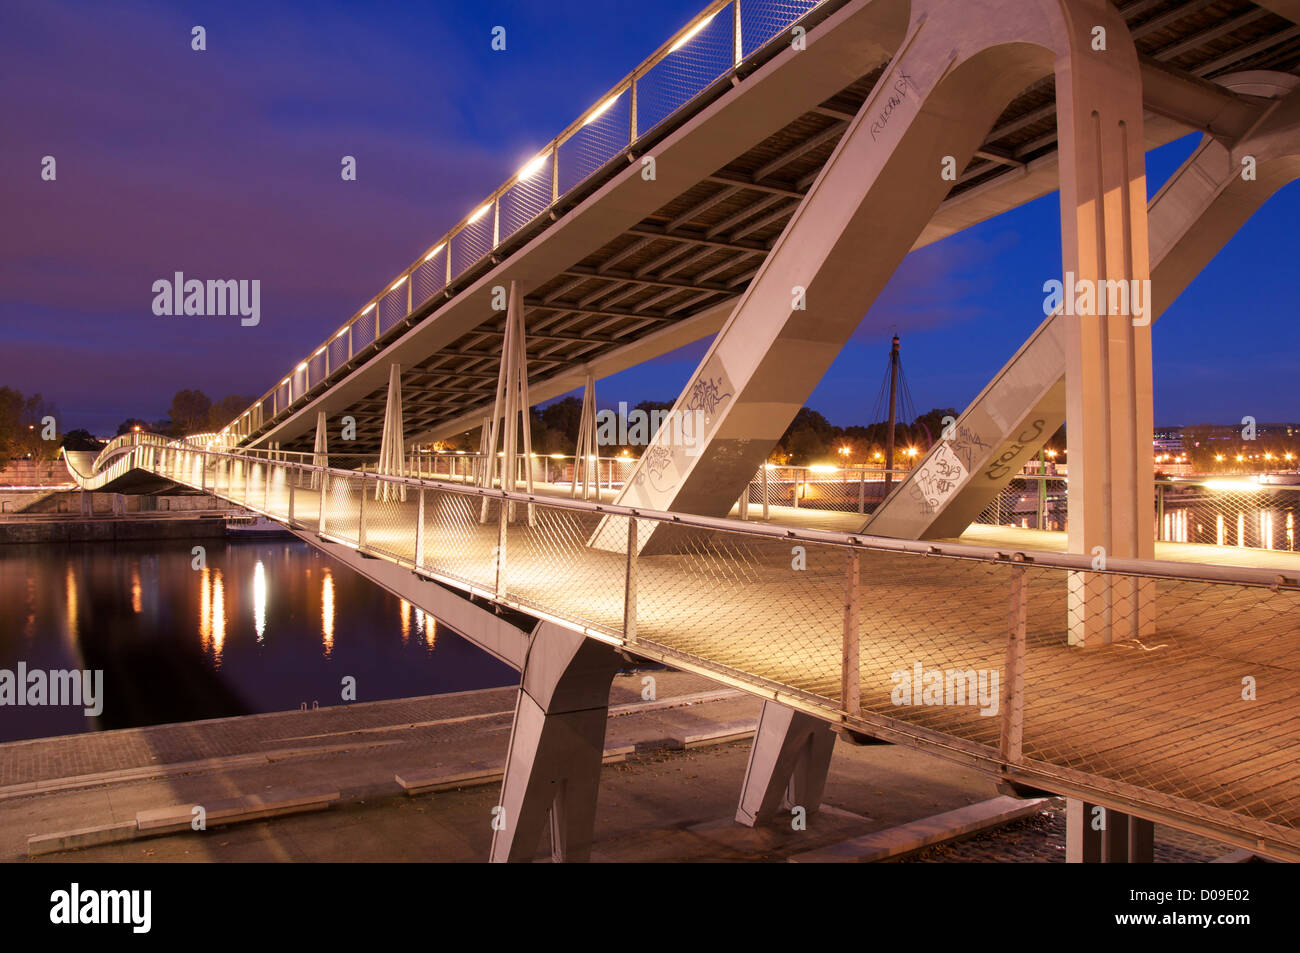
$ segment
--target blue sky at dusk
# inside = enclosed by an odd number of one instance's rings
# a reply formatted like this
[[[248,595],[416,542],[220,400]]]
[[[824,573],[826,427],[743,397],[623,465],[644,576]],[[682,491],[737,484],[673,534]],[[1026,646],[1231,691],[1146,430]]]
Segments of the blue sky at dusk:
[[[126,416],[161,417],[178,388],[197,387],[215,399],[228,393],[260,394],[696,12],[704,0],[367,3],[243,2],[168,4],[6,0],[0,33],[0,383],[55,401],[64,427],[110,433]],[[1157,423],[1300,420],[1300,330],[1297,326],[1295,221],[1300,220],[1300,188],[1291,185],[1264,207],[1154,327]],[[1043,282],[1060,273],[1059,202],[1054,194],[911,255],[873,308],[871,328],[894,327],[902,337],[904,366],[917,410],[966,404],[1042,319]],[[237,318],[155,317],[151,284],[178,271],[192,277],[260,279],[262,320],[257,328],[241,328]],[[885,366],[889,334],[858,332],[807,403],[840,425],[868,421]],[[705,349],[699,344],[601,382],[601,403],[674,398]],[[1195,146],[1193,135],[1148,155],[1149,189],[1153,192]],[[46,154],[57,158],[57,182],[42,182],[39,165]],[[190,29],[199,23],[207,30],[207,51],[190,50]],[[357,182],[340,180],[340,158],[357,157]],[[508,31],[505,53],[489,48],[497,24]]]

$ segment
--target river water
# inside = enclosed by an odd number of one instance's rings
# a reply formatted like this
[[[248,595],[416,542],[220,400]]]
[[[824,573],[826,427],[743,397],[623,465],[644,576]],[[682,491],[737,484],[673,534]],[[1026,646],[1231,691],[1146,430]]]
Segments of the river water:
[[[0,679],[24,662],[27,671],[79,670],[103,671],[103,711],[89,718],[81,707],[0,704],[0,742],[164,723],[342,704],[346,678],[355,679],[355,701],[371,701],[517,684],[517,674],[414,607],[297,540],[217,540],[116,543],[0,545]],[[191,549],[197,542],[206,548],[206,566],[195,568]]]

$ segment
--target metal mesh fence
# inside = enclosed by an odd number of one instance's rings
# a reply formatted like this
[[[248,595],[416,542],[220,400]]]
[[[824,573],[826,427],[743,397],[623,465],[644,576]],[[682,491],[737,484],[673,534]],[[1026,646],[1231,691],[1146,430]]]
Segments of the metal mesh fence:
[[[552,183],[553,157],[548,154],[529,164],[519,178],[501,195],[499,232],[501,240],[506,239],[548,208],[552,198]]]
[[[409,312],[407,305],[407,298],[408,290],[404,280],[401,285],[386,292],[378,304],[379,316],[379,332],[381,336],[406,317]]]
[[[323,345],[309,360],[306,376],[310,386],[314,386],[324,380],[326,376],[326,350]]]
[[[1300,516],[1300,487],[1258,484],[1240,480],[1210,480],[1199,483],[1177,482],[1157,485],[1157,538],[1170,541],[1277,550],[1296,551],[1296,523]]]
[[[630,93],[625,89],[612,101],[607,100],[603,112],[590,116],[588,121],[559,146],[559,189],[562,194],[583,181],[617,155],[628,145],[630,130]]]
[[[1064,478],[1021,476],[1011,480],[982,512],[975,523],[1047,530],[1066,530],[1067,504],[1067,487]]]
[[[411,280],[413,284],[412,292],[414,305],[418,307],[426,302],[434,295],[443,290],[446,284],[447,252],[446,244],[429,253],[414,271]]]
[[[747,57],[753,53],[819,4],[822,0],[740,0],[743,55]]]
[[[747,487],[749,506],[762,505],[765,495],[769,505],[835,512],[870,514],[883,501],[889,490],[903,479],[907,471],[890,471],[893,483],[886,484],[886,471],[878,468],[850,468],[767,466],[766,479],[761,468]]]
[[[365,312],[360,318],[351,323],[352,353],[355,355],[375,340],[375,325],[373,306]]]
[[[1300,704],[1300,642],[1296,632],[1300,595],[1294,590],[1203,581],[1077,573],[1063,586],[1060,570],[1038,570],[1029,591],[1025,670],[1024,758],[1191,802],[1288,829],[1293,839],[1300,819]],[[1070,636],[1097,635],[1097,645],[1071,645]],[[1107,597],[1108,584],[1120,590]]]
[[[343,367],[350,359],[350,328],[346,328],[342,333],[337,333],[328,344],[329,364],[331,372]],[[270,419],[269,413],[266,419]]]
[[[729,5],[720,10],[710,19],[694,28],[697,32],[691,34],[637,80],[637,113],[638,135],[648,132],[720,77],[726,74],[734,64],[733,6]]]
[[[480,216],[460,230],[449,243],[451,251],[452,271],[453,277],[458,276],[489,253],[493,246],[494,213],[492,207],[488,206],[486,210],[480,209],[474,213]]]

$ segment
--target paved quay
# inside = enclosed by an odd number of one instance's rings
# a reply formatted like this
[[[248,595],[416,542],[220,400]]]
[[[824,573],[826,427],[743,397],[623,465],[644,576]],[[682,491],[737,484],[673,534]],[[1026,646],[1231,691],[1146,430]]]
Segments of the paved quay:
[[[42,861],[482,861],[487,855],[516,689],[505,688],[17,742],[0,746],[0,859],[28,859],[29,839],[91,828],[111,830],[115,839],[93,846],[42,854]],[[809,817],[806,831],[785,820],[755,831],[732,821],[760,702],[696,676],[660,670],[622,674],[614,680],[593,861],[776,861],[996,797],[993,781],[984,775],[896,746],[837,745],[822,812]],[[213,819],[204,833],[189,830],[190,804],[203,804],[218,819],[223,804],[306,803],[299,813],[227,825]],[[1020,833],[1001,858],[995,843],[969,859],[1052,860],[1058,852],[1051,837]],[[1231,849],[1200,839],[1198,853],[1164,859],[1211,859]],[[417,794],[404,789],[398,778],[421,780],[439,789]],[[175,834],[141,837],[147,822],[162,831],[169,817]],[[655,677],[656,700],[642,699],[645,676]]]

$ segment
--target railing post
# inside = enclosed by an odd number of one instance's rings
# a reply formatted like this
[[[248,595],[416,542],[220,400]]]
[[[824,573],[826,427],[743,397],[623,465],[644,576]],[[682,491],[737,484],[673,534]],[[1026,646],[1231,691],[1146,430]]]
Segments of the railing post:
[[[842,650],[841,699],[844,712],[852,716],[861,715],[859,633],[860,555],[857,549],[850,549],[847,565]]]
[[[629,136],[628,143],[629,149],[636,140],[638,136],[638,92],[637,79],[635,73],[629,83],[630,95],[630,103]]]
[[[1000,740],[1000,755],[1006,762],[1019,763],[1022,758],[1024,691],[1024,669],[1027,605],[1027,569],[1018,566],[1013,571],[1010,599],[1008,637],[1005,666],[1006,671],[1002,686]]]
[[[498,541],[496,549],[496,575],[495,590],[497,599],[503,599],[506,594],[506,580],[505,571],[507,544],[508,511],[509,507],[506,500],[502,498],[499,508],[499,518]]]
[[[417,524],[416,528],[414,561],[416,568],[423,568],[425,541],[425,490],[422,486],[419,491],[417,510]]]
[[[364,471],[362,471],[361,478],[361,489],[358,516],[358,536],[357,543],[358,549],[364,549],[366,544],[365,537],[365,505],[367,493],[366,488],[366,479]]]
[[[559,191],[559,174],[558,170],[559,150],[558,139],[552,151],[551,205],[558,201]],[[450,261],[450,255],[448,255],[448,261]]]
[[[1046,529],[1045,516],[1047,486],[1045,476],[1040,472],[1037,478],[1037,527],[1040,531]]]
[[[765,521],[769,519],[770,504],[769,499],[769,472],[766,460],[762,465],[760,470],[762,487],[762,514]]]
[[[625,579],[624,637],[627,642],[636,641],[637,589],[637,551],[638,547],[637,522],[636,517],[628,517],[627,549]]]
[[[858,506],[858,513],[861,515],[865,513],[865,470],[859,470]]]
[[[270,497],[272,481],[272,465],[269,456],[266,462],[266,474],[264,498],[264,509],[267,514],[271,513],[270,502]]]
[[[329,473],[322,470],[319,474],[319,502],[318,525],[318,535],[324,537],[326,530],[327,502],[329,487]]]
[[[244,489],[242,503],[246,508],[249,504],[250,500],[250,491],[251,469],[249,458],[244,458],[242,465],[244,473]]]
[[[348,325],[347,333],[348,341],[348,360],[351,361],[354,355],[353,334],[353,330],[354,322]]]
[[[739,66],[743,58],[742,15],[740,0],[733,0],[733,66]]]
[[[200,489],[206,492],[206,479],[207,459],[208,455],[206,451],[204,451],[201,456],[200,469]]]
[[[792,504],[793,508],[798,509],[799,503],[799,490],[800,482],[798,469],[795,469],[793,474],[792,495]]]
[[[1161,541],[1165,540],[1164,531],[1164,485],[1156,483],[1157,505],[1156,540]]]

